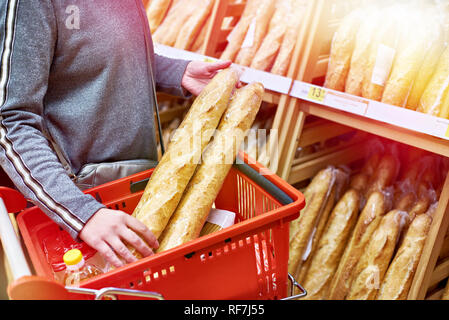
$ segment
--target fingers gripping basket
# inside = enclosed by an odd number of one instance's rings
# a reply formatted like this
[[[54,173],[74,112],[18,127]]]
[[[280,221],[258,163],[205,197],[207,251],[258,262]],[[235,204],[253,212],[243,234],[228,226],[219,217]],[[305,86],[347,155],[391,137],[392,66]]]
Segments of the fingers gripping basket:
[[[80,289],[87,288],[97,290],[111,287],[135,291],[150,291],[160,293],[164,299],[281,299],[286,298],[290,279],[287,271],[289,240],[289,222],[299,216],[299,212],[304,206],[304,196],[274,174],[262,176],[254,173],[266,170],[258,164],[248,165],[243,163],[234,165],[226,179],[215,204],[217,208],[236,212],[236,225],[216,233],[196,239],[176,248],[145,258],[82,283]],[[44,252],[44,243],[59,247],[54,252],[62,253],[74,247],[80,248],[86,256],[92,255],[94,251],[85,244],[76,243],[37,208],[31,208],[19,214],[17,221],[32,262],[38,276],[52,278],[52,268],[56,268],[62,264],[62,254],[52,256],[51,251]],[[143,192],[138,182],[148,178],[152,174],[151,170],[86,191],[110,208],[132,213]],[[69,299],[83,299],[92,297],[71,292]],[[118,294],[119,299],[131,298],[129,296]],[[241,155],[247,164],[248,160],[247,155]]]

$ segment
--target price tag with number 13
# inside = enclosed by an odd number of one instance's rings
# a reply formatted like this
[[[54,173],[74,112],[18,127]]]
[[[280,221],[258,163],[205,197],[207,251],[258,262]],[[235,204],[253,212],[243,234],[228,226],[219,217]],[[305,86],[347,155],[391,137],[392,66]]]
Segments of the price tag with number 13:
[[[323,102],[325,98],[326,94],[326,90],[320,87],[311,86],[309,91],[308,94],[308,99],[313,100],[319,102]]]

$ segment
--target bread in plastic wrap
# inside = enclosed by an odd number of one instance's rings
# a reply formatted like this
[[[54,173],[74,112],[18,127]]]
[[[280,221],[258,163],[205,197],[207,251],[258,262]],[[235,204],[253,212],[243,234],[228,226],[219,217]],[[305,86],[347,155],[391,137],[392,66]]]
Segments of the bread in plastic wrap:
[[[300,282],[306,289],[308,293],[305,300],[319,300],[326,299],[330,283],[337,267],[351,233],[357,221],[360,206],[361,196],[359,192],[353,189],[349,189],[337,203],[330,216],[323,234],[319,241],[318,248],[313,256],[306,276],[303,282]]]
[[[418,10],[410,10],[407,15],[405,20],[401,22],[400,33],[400,42],[397,49],[397,53],[391,71],[390,75],[385,85],[381,101],[384,103],[401,107],[405,107],[414,82],[423,63],[426,52],[433,46],[429,37],[429,25],[425,19],[419,14]]]
[[[419,105],[417,110],[424,113],[438,117],[441,116],[445,101],[448,95],[449,87],[449,47],[447,47],[440,58],[437,68],[435,72],[425,90],[420,100]]]
[[[293,8],[293,0],[281,0],[276,2],[276,7],[272,18],[269,25],[268,31],[254,57],[249,67],[264,71],[270,71],[272,66],[281,46],[284,35],[288,27],[288,22],[287,17]]]
[[[329,62],[325,80],[324,87],[340,91],[345,91],[346,80],[349,72],[352,54],[354,50],[357,32],[362,21],[363,14],[362,10],[355,10],[346,16],[341,23],[334,35],[332,41]]]
[[[174,4],[161,24],[153,34],[153,40],[157,43],[164,45],[170,46],[174,46],[179,34],[182,30],[188,20],[194,13],[201,4],[201,0],[180,0]]]
[[[411,223],[403,239],[402,243],[394,257],[386,273],[378,294],[377,297],[378,300],[406,300],[419,262],[432,221],[432,217],[427,214],[420,214]]]
[[[198,237],[216,198],[235,160],[240,145],[255,119],[261,104],[265,88],[259,83],[254,83],[237,90],[233,96],[229,106],[224,114],[213,140],[204,152],[202,161],[186,188],[177,208],[168,223],[159,240],[160,244],[158,252],[170,249],[194,239]]]
[[[274,12],[276,1],[274,0],[259,0],[255,15],[251,22],[244,40],[242,44],[235,60],[235,63],[244,66],[250,66],[250,65],[266,34],[269,26],[269,24]]]
[[[400,167],[400,164],[398,160],[394,155],[388,153],[383,155],[373,175],[371,176],[366,194],[367,196],[375,191],[384,191],[387,187],[392,186],[396,179],[398,175]]]
[[[431,23],[427,30],[432,44],[425,56],[422,64],[414,81],[407,103],[406,108],[413,110],[417,110],[419,105],[420,100],[425,90],[436,70],[440,58],[446,46],[443,26],[437,23]],[[432,20],[432,17],[427,18]],[[433,20],[429,21],[433,22]]]
[[[355,277],[351,285],[351,288],[346,299],[349,300],[375,300],[377,296],[379,289],[392,258],[403,227],[409,218],[406,212],[397,210],[393,210],[384,216],[373,234],[354,271]]]
[[[363,16],[361,25],[356,35],[353,52],[352,52],[350,64],[345,86],[345,92],[353,95],[360,96],[362,95],[362,89],[365,70],[367,67],[372,40],[377,30],[377,26],[379,23],[381,13],[379,9],[374,8]]]
[[[221,55],[220,59],[225,60],[229,60],[234,61],[241,47],[250,26],[256,14],[258,5],[259,5],[259,0],[248,0],[246,3],[245,8],[240,19],[234,28],[228,36],[228,43],[225,49]]]
[[[306,201],[306,205],[301,213],[299,218],[290,223],[289,261],[288,262],[288,267],[289,273],[296,277],[303,261],[303,257],[309,244],[310,239],[314,230],[320,215],[325,209],[335,181],[335,167],[329,167],[322,170],[314,177],[312,181],[306,189],[304,193]]]
[[[364,71],[364,77],[362,87],[362,97],[378,101],[382,99],[383,92],[387,81],[390,75],[392,66],[397,53],[400,37],[399,27],[403,22],[397,14],[398,10],[402,10],[400,6],[393,6],[381,11],[381,17],[376,28],[377,29],[371,41],[367,62],[363,69]]]
[[[306,0],[293,0],[293,9],[289,13],[286,19],[287,21],[287,29],[285,33],[277,56],[271,69],[271,73],[282,76],[286,76],[288,71],[296,44],[298,40],[298,36],[301,25],[304,19],[305,14],[309,5],[310,5],[310,1]]]
[[[190,50],[190,49],[199,33],[200,33],[201,28],[206,21],[208,17],[211,13],[215,2],[215,0],[202,0],[200,4],[193,13],[184,24],[179,33],[176,39],[174,46],[176,48],[184,50]]]
[[[149,23],[151,31],[151,32],[155,32],[159,26],[161,24],[167,13],[172,1],[170,0],[153,0],[151,1],[150,1],[149,5],[146,11],[147,11],[147,16]]]
[[[137,206],[132,215],[145,224],[158,239],[176,208],[187,185],[194,173],[203,152],[218,125],[223,114],[228,106],[231,95],[238,81],[237,73],[231,69],[227,69],[218,73],[195,100],[185,118],[171,140],[167,150],[153,173]]]
[[[327,298],[330,300],[344,300],[348,294],[351,288],[354,277],[354,272],[358,262],[370,241],[373,234],[388,209],[387,205],[386,196],[380,192],[373,192],[368,199],[357,220],[356,225],[351,235],[337,269],[330,284]]]

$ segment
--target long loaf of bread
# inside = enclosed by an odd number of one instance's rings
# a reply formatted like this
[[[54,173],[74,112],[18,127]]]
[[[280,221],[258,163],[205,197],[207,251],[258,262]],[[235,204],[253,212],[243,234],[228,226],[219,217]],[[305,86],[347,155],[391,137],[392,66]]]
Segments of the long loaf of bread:
[[[344,91],[347,77],[349,72],[352,54],[354,49],[357,31],[361,22],[361,14],[360,10],[355,10],[343,19],[341,24],[335,33],[332,41],[328,69],[326,75],[324,86],[333,90]]]
[[[449,300],[449,280],[446,286],[445,290],[441,299],[442,300]]]
[[[255,16],[259,0],[248,0],[245,6],[245,8],[239,21],[231,33],[228,37],[228,43],[220,58],[222,60],[229,60],[234,61],[239,51],[247,33],[250,26]]]
[[[244,42],[235,60],[236,63],[243,66],[250,66],[251,62],[256,54],[267,32],[271,18],[272,18],[275,8],[275,0],[259,0],[259,2],[254,20],[251,23],[250,27],[247,32],[246,39],[248,40],[246,45]]]
[[[275,11],[270,23],[268,31],[254,57],[249,67],[264,71],[269,71],[272,66],[281,46],[283,38],[288,26],[288,21],[286,19],[289,11],[293,10],[292,4],[292,0],[282,0],[277,2]]]
[[[446,97],[449,91],[449,47],[444,50],[444,51],[440,59],[436,70],[425,90],[422,96],[417,110],[421,112],[435,116],[439,117]]]
[[[387,210],[386,200],[384,194],[380,192],[373,192],[370,196],[357,221],[357,223],[352,234],[333,278],[329,287],[328,300],[344,300],[349,292],[354,278],[354,272],[357,264],[371,238],[372,235],[377,228],[382,218]]]
[[[414,219],[410,225],[401,245],[390,265],[380,288],[377,298],[379,300],[406,300],[409,290],[411,286],[416,269],[420,259],[427,235],[429,231],[432,220],[429,214],[421,214]]]
[[[375,300],[388,267],[393,256],[396,245],[404,225],[408,219],[408,215],[405,211],[393,210],[383,217],[378,227],[375,231],[359,261],[355,270],[355,277],[352,283],[351,287],[346,300]]]
[[[353,52],[351,56],[350,66],[345,84],[345,92],[355,95],[360,96],[362,95],[362,88],[364,76],[364,71],[368,62],[370,49],[375,32],[376,32],[380,14],[379,10],[373,9],[370,13],[365,16],[356,35]]]
[[[289,13],[286,18],[287,24],[287,29],[282,40],[282,43],[279,49],[279,52],[275,60],[272,68],[271,73],[283,76],[286,76],[288,71],[295,46],[296,45],[300,27],[306,12],[307,7],[311,3],[307,0],[293,0],[293,4],[292,9]]]
[[[181,29],[177,37],[174,47],[180,49],[186,50],[190,50],[190,49],[199,33],[201,28],[207,19],[211,12],[214,4],[216,0],[203,0],[202,3],[188,19]]]
[[[361,197],[359,192],[353,189],[349,189],[342,197],[333,210],[329,219],[324,233],[319,242],[317,250],[312,259],[305,279],[302,283],[305,288],[307,288],[308,294],[305,299],[310,300],[319,300],[326,299],[327,295],[327,291],[333,275],[338,266],[339,261],[351,232],[357,221]]]
[[[231,69],[227,69],[218,73],[195,100],[185,118],[175,133],[167,150],[150,178],[143,195],[132,215],[145,224],[158,239],[176,208],[187,185],[194,173],[202,153],[209,142],[220,121],[223,114],[228,106],[231,95],[238,80],[237,73]]]
[[[308,244],[306,251],[303,256],[303,261],[297,275],[296,279],[299,283],[303,283],[311,263],[313,257],[317,249],[320,240],[326,227],[329,217],[336,204],[340,198],[346,191],[349,180],[348,173],[338,167],[335,171],[335,181],[331,188],[330,193],[327,199],[325,208],[323,210],[317,218],[316,226],[313,231]]]
[[[302,259],[307,247],[318,218],[325,208],[335,182],[335,168],[331,167],[328,167],[317,174],[309,185],[304,193],[306,200],[306,206],[301,213],[300,217],[290,223],[289,261],[288,266],[289,273],[296,277],[303,261]]]
[[[238,149],[255,119],[261,104],[264,92],[263,84],[253,83],[236,91],[227,110],[224,114],[214,138],[204,153],[202,162],[189,183],[177,208],[160,238],[159,252],[175,247],[198,237],[221,187],[236,157]]]
[[[389,154],[385,154],[381,159],[377,168],[374,174],[370,179],[369,186],[367,192],[367,196],[375,191],[383,191],[389,186],[391,186],[396,179],[399,171],[399,162],[393,155]]]

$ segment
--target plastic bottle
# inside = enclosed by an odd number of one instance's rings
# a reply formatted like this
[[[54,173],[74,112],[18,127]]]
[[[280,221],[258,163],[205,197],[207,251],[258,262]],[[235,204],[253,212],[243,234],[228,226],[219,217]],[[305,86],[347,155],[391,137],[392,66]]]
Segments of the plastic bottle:
[[[90,263],[86,263],[82,254],[80,250],[76,249],[72,249],[65,253],[63,257],[64,262],[66,265],[66,269],[64,279],[63,281],[65,286],[77,286],[83,281],[94,277],[99,275],[103,273],[99,268],[94,265]]]

